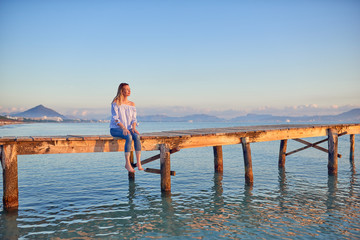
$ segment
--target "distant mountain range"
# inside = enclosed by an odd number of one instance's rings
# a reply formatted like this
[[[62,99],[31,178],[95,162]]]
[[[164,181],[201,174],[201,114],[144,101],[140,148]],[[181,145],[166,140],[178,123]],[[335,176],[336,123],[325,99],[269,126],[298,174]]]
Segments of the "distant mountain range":
[[[360,107],[337,115],[329,115],[307,116],[292,117],[288,116],[274,116],[270,114],[263,115],[261,114],[248,114],[245,116],[241,116],[231,119],[225,119],[214,116],[204,114],[200,114],[190,115],[182,117],[171,117],[164,115],[156,115],[138,116],[138,121],[141,122],[243,122],[247,123],[256,122],[262,122],[266,123],[275,122],[360,122]],[[51,109],[47,108],[42,105],[39,105],[35,107],[23,112],[11,115],[14,117],[33,118],[44,118],[45,115],[48,118],[60,117],[64,120],[72,120],[72,117],[67,117]]]
[[[182,117],[171,117],[164,115],[155,115],[143,116],[139,116],[137,117],[139,122],[143,121],[144,122],[222,122],[226,120],[218,117],[204,114],[196,114],[194,115],[190,115]]]
[[[360,122],[360,108],[354,109],[344,113],[336,115],[309,116],[289,117],[291,116],[274,116],[270,114],[263,115],[259,114],[247,114],[246,116],[242,116],[234,118],[228,120],[209,115],[203,114],[190,115],[182,117],[169,117],[165,115],[161,115],[139,116],[138,119],[140,121],[147,122],[151,121],[152,122],[249,122],[247,123],[256,122],[294,122]]]

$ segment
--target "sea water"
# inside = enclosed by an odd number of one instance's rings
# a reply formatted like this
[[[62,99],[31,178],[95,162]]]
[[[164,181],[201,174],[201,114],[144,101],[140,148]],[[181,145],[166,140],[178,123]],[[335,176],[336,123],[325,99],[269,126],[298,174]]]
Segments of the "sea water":
[[[280,142],[276,141],[251,144],[254,179],[254,184],[251,188],[245,184],[242,150],[241,145],[223,146],[224,174],[214,174],[213,153],[212,147],[185,149],[171,155],[171,170],[176,171],[176,176],[171,177],[172,191],[170,196],[162,195],[160,189],[160,175],[137,171],[135,181],[129,181],[124,165],[123,153],[85,153],[18,156],[19,188],[19,211],[8,212],[2,211],[0,221],[0,239],[312,239],[360,239],[360,182],[358,170],[360,163],[360,140],[358,134],[355,138],[355,165],[349,164],[349,134],[339,138],[339,153],[343,155],[339,160],[337,177],[327,175],[327,154],[315,149],[308,149],[286,157],[286,168],[281,171],[277,167]],[[0,126],[0,136],[58,135],[79,134],[109,134],[108,123],[40,123],[34,124]],[[169,130],[235,126],[239,123],[153,123],[143,122],[138,129],[142,132]],[[300,143],[288,140],[288,151],[303,147]],[[143,166],[153,168],[159,168],[159,160]],[[159,153],[155,152],[142,152],[143,159]],[[308,141],[315,142],[323,138],[307,138]],[[322,146],[327,148],[326,141]]]

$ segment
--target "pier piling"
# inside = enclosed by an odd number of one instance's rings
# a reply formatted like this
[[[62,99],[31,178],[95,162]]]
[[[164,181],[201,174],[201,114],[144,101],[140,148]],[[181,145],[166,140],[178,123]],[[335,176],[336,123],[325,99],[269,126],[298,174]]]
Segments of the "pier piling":
[[[246,184],[251,185],[253,184],[253,175],[252,164],[251,153],[250,144],[247,137],[243,137],[245,138],[241,138],[242,145],[243,151],[244,160],[245,176],[245,180]]]
[[[332,128],[328,129],[328,174],[331,175],[337,175],[338,163],[338,132],[334,129],[330,129]]]
[[[287,145],[287,139],[283,140],[282,139],[280,145],[279,156],[278,167],[280,168],[284,168],[285,166],[286,155]]]
[[[215,146],[213,147],[214,157],[214,169],[216,173],[222,173],[223,171],[223,157],[222,146]]]
[[[18,208],[18,198],[19,194],[18,189],[18,175],[17,152],[17,143],[12,145],[1,146],[1,162],[3,170],[3,203],[4,209],[10,210]]]
[[[170,160],[170,152],[169,147],[165,144],[160,144],[160,162],[161,182],[161,191],[164,192],[171,192],[171,174],[170,169],[171,171]]]

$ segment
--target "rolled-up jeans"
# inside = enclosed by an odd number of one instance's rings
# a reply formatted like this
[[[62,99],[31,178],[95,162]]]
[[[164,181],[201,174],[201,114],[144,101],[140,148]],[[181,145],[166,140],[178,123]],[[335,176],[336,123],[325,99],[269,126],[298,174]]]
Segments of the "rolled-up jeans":
[[[126,140],[125,145],[125,151],[126,153],[131,151],[131,147],[132,141],[134,141],[134,145],[135,151],[141,151],[140,135],[136,133],[133,133],[130,129],[129,132],[131,132],[127,135],[124,135],[123,132],[124,131],[120,128],[111,128],[110,130],[110,134],[114,137],[118,137],[122,138]]]

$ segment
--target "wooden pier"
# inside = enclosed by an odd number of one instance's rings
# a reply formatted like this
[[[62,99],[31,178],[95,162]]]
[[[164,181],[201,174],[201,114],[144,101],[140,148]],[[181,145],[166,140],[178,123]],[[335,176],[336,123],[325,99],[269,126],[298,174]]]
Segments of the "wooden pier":
[[[337,159],[342,156],[338,153],[338,136],[350,135],[350,161],[354,161],[354,154],[355,134],[360,134],[360,124],[307,125],[276,125],[216,128],[170,131],[150,133],[145,133],[141,135],[142,151],[150,151],[159,150],[160,154],[142,161],[142,165],[160,159],[160,169],[145,169],[146,172],[161,174],[161,191],[167,193],[171,192],[171,176],[177,174],[171,168],[170,154],[174,153],[184,148],[213,147],[214,153],[214,172],[223,172],[223,165],[222,146],[227,145],[241,144],[243,149],[245,176],[245,183],[251,185],[254,181],[253,176],[250,144],[255,142],[280,141],[279,159],[278,164],[280,169],[284,167],[286,156],[312,147],[328,153],[328,175],[337,175]],[[17,156],[21,155],[98,152],[117,152],[124,151],[124,140],[107,135],[86,135],[72,136],[54,136],[0,137],[0,152],[3,171],[3,207],[7,210],[18,208],[18,175]],[[290,139],[303,143],[304,147],[287,153],[287,141]],[[304,140],[301,138],[320,137],[325,136],[324,140],[313,143]],[[317,144],[328,141],[328,149],[322,148]],[[129,174],[129,178],[134,178],[134,174]]]

